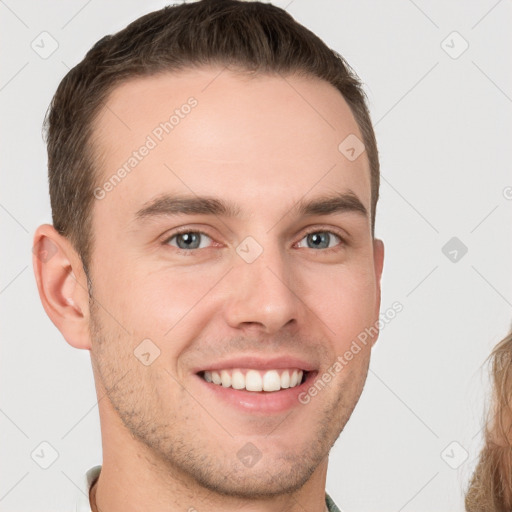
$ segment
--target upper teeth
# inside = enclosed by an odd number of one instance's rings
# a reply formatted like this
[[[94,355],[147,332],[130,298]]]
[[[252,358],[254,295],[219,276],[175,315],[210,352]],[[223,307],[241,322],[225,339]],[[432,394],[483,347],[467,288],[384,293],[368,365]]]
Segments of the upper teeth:
[[[238,390],[245,389],[249,391],[276,391],[297,386],[301,383],[303,375],[303,370],[293,369],[260,371],[252,369],[226,369],[218,371],[204,371],[204,378],[207,382],[211,382],[227,387],[231,387]]]

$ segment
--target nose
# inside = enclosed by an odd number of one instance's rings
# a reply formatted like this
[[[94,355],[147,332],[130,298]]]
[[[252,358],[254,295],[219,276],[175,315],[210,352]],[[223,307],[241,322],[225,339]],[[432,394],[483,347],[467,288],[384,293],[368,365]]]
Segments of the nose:
[[[271,250],[267,248],[255,261],[249,263],[238,257],[234,268],[230,273],[229,283],[224,283],[228,288],[224,310],[225,320],[230,327],[244,330],[255,329],[267,334],[273,334],[284,328],[296,328],[304,312],[305,307],[300,298],[299,291],[293,288],[292,283],[297,284],[292,275],[293,270],[286,260],[286,256],[277,248]]]

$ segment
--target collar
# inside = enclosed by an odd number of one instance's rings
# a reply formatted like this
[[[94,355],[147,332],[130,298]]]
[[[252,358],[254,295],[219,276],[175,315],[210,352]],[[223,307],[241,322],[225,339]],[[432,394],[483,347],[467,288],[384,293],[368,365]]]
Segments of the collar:
[[[102,465],[97,465],[88,470],[84,476],[83,479],[81,491],[77,498],[75,510],[77,512],[92,512],[91,507],[89,500],[89,491],[92,485],[96,480],[99,476],[101,469]]]

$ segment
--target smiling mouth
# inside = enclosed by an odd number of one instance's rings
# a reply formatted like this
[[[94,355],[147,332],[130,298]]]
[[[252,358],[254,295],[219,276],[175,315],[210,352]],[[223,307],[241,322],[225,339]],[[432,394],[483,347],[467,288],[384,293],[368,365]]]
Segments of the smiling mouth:
[[[259,370],[247,368],[234,368],[208,371],[202,371],[197,374],[205,381],[222,387],[255,392],[275,392],[296,387],[305,382],[310,372],[298,368]]]

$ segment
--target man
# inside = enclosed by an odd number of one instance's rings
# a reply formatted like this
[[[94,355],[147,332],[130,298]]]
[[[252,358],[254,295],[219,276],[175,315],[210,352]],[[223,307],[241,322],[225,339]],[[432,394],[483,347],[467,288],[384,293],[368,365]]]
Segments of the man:
[[[98,398],[104,463],[88,472],[90,495],[86,510],[110,512],[200,510],[309,511],[339,510],[325,492],[328,453],[349,419],[365,384],[371,349],[378,334],[383,244],[373,236],[378,195],[379,165],[373,130],[360,84],[343,59],[281,9],[271,5],[248,2],[203,0],[147,14],[117,34],[101,39],[59,85],[47,118],[50,190],[54,226],[40,225],[34,237],[34,266],[41,300],[48,315],[72,347],[90,350]]]

